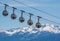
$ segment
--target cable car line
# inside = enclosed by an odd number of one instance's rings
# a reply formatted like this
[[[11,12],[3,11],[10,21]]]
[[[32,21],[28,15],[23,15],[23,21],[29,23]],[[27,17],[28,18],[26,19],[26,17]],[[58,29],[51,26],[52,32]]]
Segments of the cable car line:
[[[32,7],[26,4],[16,0],[12,0],[18,3],[28,7],[35,10],[39,11],[45,14],[49,15],[58,19],[60,19],[60,17],[54,15],[45,11]]]
[[[31,16],[30,17],[28,21],[28,25],[30,25],[30,27],[33,23],[33,22],[31,18],[33,14],[27,12],[23,10],[20,10],[14,7],[11,8],[13,8],[13,14],[11,14],[11,18],[14,19],[16,19],[15,10],[15,9],[21,11],[21,17],[19,17],[19,20],[22,24],[25,20],[23,16],[23,13],[27,13]],[[40,21],[40,18],[50,22],[56,23],[56,24],[60,25],[60,23],[57,23],[57,22],[46,19],[40,16],[34,15],[34,16],[38,18],[38,20],[36,24],[36,27],[39,28],[41,27],[41,25],[39,21]],[[6,16],[8,15],[8,12],[6,8],[8,7],[6,6],[12,7],[10,6],[6,4],[3,4],[4,5],[5,5],[5,9],[3,9],[7,11],[3,12],[3,15]],[[0,1],[1,5],[2,3]],[[53,16],[52,14],[51,16]],[[6,38],[5,36],[4,38]],[[55,16],[54,15],[54,17],[55,17]]]
[[[23,10],[20,10],[14,7],[14,9],[12,6],[13,9],[13,15],[15,10],[15,9],[19,11],[21,11],[21,18],[22,16],[23,18],[21,20],[19,16],[19,20],[21,23],[25,21],[24,17],[23,17],[23,14],[24,12],[30,14],[30,18],[31,20],[31,16],[32,14]],[[39,21],[40,18],[50,22],[56,23],[56,24],[60,25],[60,23],[58,23],[54,21],[49,20],[39,16],[35,15],[33,16],[38,17],[38,22],[35,24],[38,24],[37,28],[40,28],[41,26],[40,22]],[[4,6],[5,4],[2,3]],[[11,6],[8,5],[10,8]],[[17,18],[15,17],[16,18],[11,18],[13,19]],[[33,23],[30,25],[31,26]],[[1,4],[1,1],[0,3]],[[5,7],[5,9],[6,9],[6,8]]]
[[[49,20],[44,18],[41,18],[47,21],[55,23],[59,25],[60,25],[60,23],[58,23],[54,21]]]

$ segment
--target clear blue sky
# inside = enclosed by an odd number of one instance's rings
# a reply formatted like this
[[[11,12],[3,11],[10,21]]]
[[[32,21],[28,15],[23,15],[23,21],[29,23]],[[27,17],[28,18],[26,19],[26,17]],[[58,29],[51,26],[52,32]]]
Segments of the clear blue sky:
[[[56,16],[60,17],[60,0],[16,0],[22,2],[32,7],[34,7],[38,9],[43,10]],[[15,27],[15,28],[28,26],[27,23],[28,18],[29,20],[29,15],[26,13],[24,13],[25,21],[24,23],[20,23],[18,19],[19,19],[20,15],[21,12],[16,10],[15,13],[17,15],[17,19],[16,20],[12,20],[10,17],[10,16],[12,13],[12,8],[8,7],[7,8],[7,9],[9,13],[10,14],[6,17],[5,18],[2,14],[3,9],[4,11],[4,6],[0,4],[0,29],[10,29]],[[42,17],[56,22],[60,23],[60,19],[58,19],[54,17],[48,15],[38,11],[30,8],[18,3],[11,0],[0,0],[0,2],[5,3],[3,4],[7,4],[13,7],[15,7],[21,10],[21,9],[26,11],[29,12],[30,12],[36,15],[37,16],[37,15],[42,16]],[[56,24],[54,23],[48,22],[43,20],[42,18],[41,21],[40,19],[41,24],[47,24],[45,23]],[[34,26],[37,21],[37,17],[34,16],[32,18],[34,22]]]

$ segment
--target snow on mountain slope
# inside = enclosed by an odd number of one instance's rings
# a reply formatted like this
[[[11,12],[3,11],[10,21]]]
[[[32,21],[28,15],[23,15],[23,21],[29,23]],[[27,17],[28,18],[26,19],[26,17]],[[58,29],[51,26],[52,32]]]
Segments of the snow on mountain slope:
[[[38,29],[41,31],[45,31],[57,34],[58,33],[60,33],[60,31],[59,27],[55,27],[54,25],[50,24],[46,24],[46,26],[42,28]]]
[[[4,30],[0,30],[0,33],[3,32],[9,35],[12,35],[19,32],[20,33],[24,33],[29,32],[30,34],[40,32],[45,32],[56,33],[54,34],[60,33],[60,30],[56,28],[60,28],[59,27],[55,28],[54,25],[46,24],[46,26],[44,27],[39,28],[39,29],[31,27],[25,27],[17,29],[12,29],[12,31]]]
[[[46,31],[56,33],[60,33],[60,30],[53,28],[52,28],[48,26],[44,28],[43,27],[43,31]]]

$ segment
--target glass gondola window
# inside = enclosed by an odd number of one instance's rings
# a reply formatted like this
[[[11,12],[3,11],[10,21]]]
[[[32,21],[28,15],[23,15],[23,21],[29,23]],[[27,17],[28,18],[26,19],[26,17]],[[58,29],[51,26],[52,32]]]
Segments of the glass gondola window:
[[[7,16],[8,14],[8,13],[7,9],[6,9],[8,5],[7,4],[3,4],[5,5],[5,7],[3,11],[3,16]]]

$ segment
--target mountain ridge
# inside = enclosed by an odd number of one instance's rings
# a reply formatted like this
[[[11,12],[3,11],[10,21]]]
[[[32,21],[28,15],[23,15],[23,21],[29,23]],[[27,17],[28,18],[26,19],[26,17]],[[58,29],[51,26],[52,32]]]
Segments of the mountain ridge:
[[[38,28],[30,27],[32,26],[28,27],[19,28],[15,28],[8,30],[0,30],[0,34],[2,32],[6,33],[4,34],[12,35],[19,32],[20,33],[24,33],[29,32],[30,34],[40,32],[48,32],[57,34],[60,33],[60,29],[57,29],[60,27],[56,27],[55,29],[54,25],[48,24],[47,23],[44,27]]]

